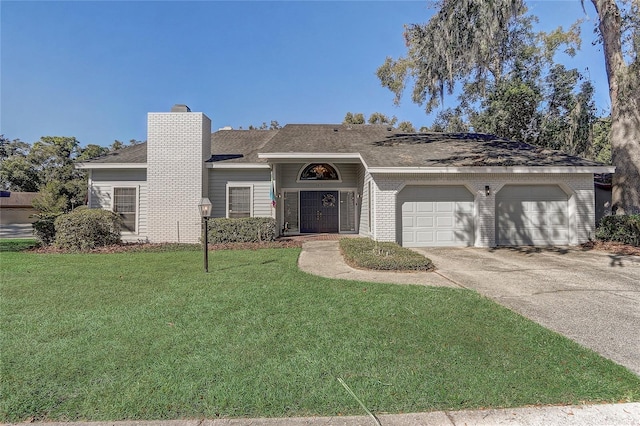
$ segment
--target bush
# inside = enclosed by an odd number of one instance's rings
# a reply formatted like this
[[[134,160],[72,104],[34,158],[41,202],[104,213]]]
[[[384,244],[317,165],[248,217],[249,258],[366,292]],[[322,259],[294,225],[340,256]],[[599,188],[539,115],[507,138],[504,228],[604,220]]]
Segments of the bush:
[[[79,251],[88,251],[97,247],[107,246],[120,243],[120,236],[122,221],[118,215],[110,211],[99,209],[89,209],[85,207],[81,207],[60,216],[55,221],[55,246],[66,250]]]
[[[635,214],[633,215],[614,215],[606,216],[602,218],[596,231],[596,238],[603,241],[614,241],[635,246],[640,246],[640,214]]]
[[[41,245],[46,246],[53,244],[56,235],[55,226],[55,220],[63,213],[39,213],[34,216],[38,219],[32,224],[33,230],[33,234],[36,239]]]
[[[433,268],[433,264],[429,259],[418,253],[390,242],[376,242],[367,238],[344,238],[340,240],[340,247],[343,255],[347,263],[352,266],[362,268],[376,270],[394,270],[417,271],[425,271]]]
[[[223,218],[215,218],[209,220],[209,227],[208,234],[209,242],[213,244],[243,242],[263,242],[274,241],[277,235],[276,230],[275,219],[271,218],[252,217],[250,218],[235,218],[231,219]]]

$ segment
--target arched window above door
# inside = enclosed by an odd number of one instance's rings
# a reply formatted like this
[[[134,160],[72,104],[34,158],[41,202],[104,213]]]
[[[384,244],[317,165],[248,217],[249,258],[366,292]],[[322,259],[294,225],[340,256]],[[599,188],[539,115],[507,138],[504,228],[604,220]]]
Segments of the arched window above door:
[[[299,181],[339,181],[340,179],[337,170],[331,164],[325,163],[312,163],[305,166],[302,170],[299,176]]]

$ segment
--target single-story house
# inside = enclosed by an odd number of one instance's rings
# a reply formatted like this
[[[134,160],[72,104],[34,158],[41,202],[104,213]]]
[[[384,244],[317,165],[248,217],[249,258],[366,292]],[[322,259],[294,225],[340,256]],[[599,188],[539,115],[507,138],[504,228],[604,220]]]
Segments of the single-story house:
[[[3,225],[26,224],[31,224],[37,219],[33,216],[39,212],[32,205],[34,198],[39,194],[34,192],[24,192],[4,191],[0,191],[0,224]]]
[[[377,125],[289,124],[278,130],[238,130],[224,129],[211,133],[211,121],[205,114],[191,111],[185,105],[175,105],[171,112],[148,113],[148,141],[76,165],[89,171],[89,207],[114,210],[123,216],[126,229],[123,239],[156,242],[198,242],[202,233],[198,205],[202,197],[208,197],[213,204],[212,217],[273,217],[281,235],[324,233],[356,234],[380,241],[392,241],[408,247],[434,246],[575,245],[588,241],[595,229],[594,173],[612,173],[615,168],[573,156],[483,134],[403,133],[391,127]]]

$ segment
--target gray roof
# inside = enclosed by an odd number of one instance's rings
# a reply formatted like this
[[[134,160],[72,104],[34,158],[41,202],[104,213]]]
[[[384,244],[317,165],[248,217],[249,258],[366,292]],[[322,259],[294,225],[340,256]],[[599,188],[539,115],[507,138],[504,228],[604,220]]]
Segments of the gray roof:
[[[207,162],[244,163],[258,163],[267,161],[258,158],[258,153],[262,151],[265,144],[273,138],[279,132],[276,130],[220,130],[212,134],[212,157]]]
[[[126,163],[146,163],[147,159],[147,142],[136,144],[137,145],[128,146],[92,159],[83,161],[83,163]]]
[[[490,135],[469,133],[401,133],[390,127],[375,125],[287,125],[264,146],[262,153],[359,153],[368,167],[479,167],[504,166],[511,167],[524,166],[528,167],[571,166],[583,167],[602,166],[602,164],[548,149],[539,148],[525,143],[510,141]]]
[[[603,166],[602,164],[553,150],[536,147],[525,143],[506,140],[491,135],[470,133],[401,133],[391,127],[375,125],[289,124],[279,130],[221,130],[212,134],[212,155],[208,162],[221,164],[246,163],[264,163],[268,160],[258,158],[258,154],[280,153],[308,154],[312,158],[315,154],[332,153],[344,154],[348,153],[359,154],[370,168],[393,167],[542,167],[584,167]],[[89,161],[85,163],[146,163],[146,142],[118,150]]]

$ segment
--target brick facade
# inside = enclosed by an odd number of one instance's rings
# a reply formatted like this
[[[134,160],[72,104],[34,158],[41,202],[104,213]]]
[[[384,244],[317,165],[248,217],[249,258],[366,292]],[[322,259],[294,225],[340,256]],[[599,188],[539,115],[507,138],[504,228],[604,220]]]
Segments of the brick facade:
[[[190,112],[172,112],[168,113],[148,113],[147,167],[148,197],[148,238],[150,242],[168,242],[197,243],[201,236],[201,222],[198,206],[200,199],[208,194],[207,170],[203,163],[211,156],[211,121],[204,113]]]

